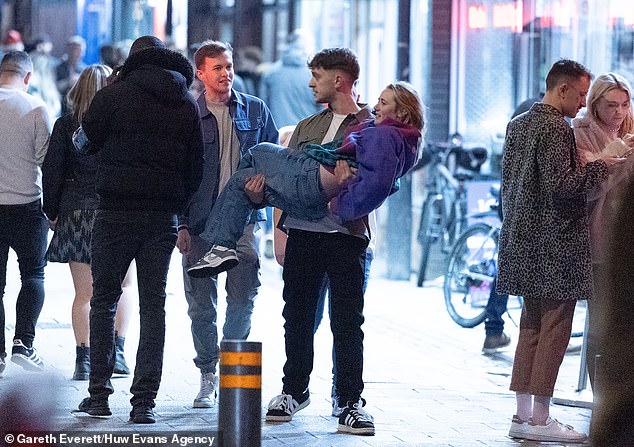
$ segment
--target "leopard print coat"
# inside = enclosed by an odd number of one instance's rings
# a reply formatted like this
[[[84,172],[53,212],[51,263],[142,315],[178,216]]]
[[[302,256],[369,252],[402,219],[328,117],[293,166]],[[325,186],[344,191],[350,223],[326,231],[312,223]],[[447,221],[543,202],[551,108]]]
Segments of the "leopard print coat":
[[[606,165],[601,159],[582,166],[577,154],[573,131],[557,109],[544,103],[535,103],[530,110],[511,121],[507,127],[502,168],[502,198],[504,219],[500,236],[497,291],[526,297],[525,298],[566,300],[587,299],[592,296],[592,270],[586,202],[586,192],[605,180],[609,174]]]

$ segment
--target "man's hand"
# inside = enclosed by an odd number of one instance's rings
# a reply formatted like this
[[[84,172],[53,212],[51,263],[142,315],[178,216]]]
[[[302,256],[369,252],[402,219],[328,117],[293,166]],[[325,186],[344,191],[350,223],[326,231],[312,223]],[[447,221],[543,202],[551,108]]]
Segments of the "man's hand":
[[[264,195],[265,177],[261,174],[256,174],[256,175],[247,179],[244,186],[244,190],[247,196],[251,202],[257,206],[262,206],[264,201]]]
[[[356,173],[356,169],[352,169],[345,160],[337,160],[334,172],[335,176],[340,187],[345,186],[351,179],[355,177]]]
[[[191,249],[191,236],[187,228],[181,228],[178,232],[176,246],[181,254],[188,254]]]
[[[53,220],[48,219],[48,225],[50,229],[50,230],[54,231],[58,220],[58,218],[57,218]]]

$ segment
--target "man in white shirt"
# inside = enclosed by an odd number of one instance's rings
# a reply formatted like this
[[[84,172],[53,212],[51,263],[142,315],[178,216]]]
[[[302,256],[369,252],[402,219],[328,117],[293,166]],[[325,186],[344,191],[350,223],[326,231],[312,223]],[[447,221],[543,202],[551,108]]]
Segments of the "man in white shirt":
[[[0,153],[0,248],[0,298],[4,294],[9,247],[17,254],[22,284],[16,303],[16,320],[11,361],[28,370],[39,371],[45,367],[33,345],[36,324],[44,301],[44,273],[48,226],[42,207],[41,165],[47,150],[51,127],[46,107],[42,101],[26,93],[33,68],[30,57],[24,51],[12,51],[5,54],[0,65],[0,139],[2,146]],[[3,329],[0,333],[0,376],[6,367],[5,334]],[[0,306],[0,327],[5,328],[4,306]]]

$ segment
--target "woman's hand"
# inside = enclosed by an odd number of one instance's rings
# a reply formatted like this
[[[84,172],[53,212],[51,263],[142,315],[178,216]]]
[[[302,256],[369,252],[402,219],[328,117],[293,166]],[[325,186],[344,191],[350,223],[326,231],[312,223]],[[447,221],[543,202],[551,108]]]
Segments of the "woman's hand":
[[[257,206],[262,206],[264,201],[264,193],[265,177],[261,174],[256,174],[256,175],[247,179],[244,186],[244,190],[247,196],[251,202]]]
[[[337,160],[334,172],[334,174],[340,187],[344,186],[354,178],[356,174],[356,169],[351,169],[346,160]]]
[[[178,230],[176,246],[181,254],[187,254],[191,249],[191,236],[189,232],[188,228],[184,227]]]

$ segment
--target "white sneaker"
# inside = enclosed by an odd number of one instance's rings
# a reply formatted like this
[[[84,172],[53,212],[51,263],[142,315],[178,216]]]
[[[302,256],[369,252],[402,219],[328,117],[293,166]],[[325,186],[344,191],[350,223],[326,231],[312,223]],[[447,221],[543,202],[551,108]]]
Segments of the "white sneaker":
[[[0,377],[4,376],[3,375],[3,372],[6,366],[6,363],[3,356],[2,358],[0,355]]]
[[[292,395],[282,393],[282,394],[275,397],[269,402],[265,419],[266,421],[285,422],[291,421],[294,414],[298,411],[308,406],[310,402],[310,398],[308,396],[304,401],[300,403],[291,396]]]
[[[234,267],[239,263],[236,250],[217,245],[214,245],[202,258],[188,268],[187,269],[187,273],[193,277],[211,277]]]
[[[209,372],[207,373],[201,373],[200,382],[200,390],[193,403],[193,408],[210,408],[214,406],[217,398],[218,378],[213,372]]]
[[[562,423],[554,419],[549,417],[546,422],[546,425],[534,425],[530,422],[528,423],[525,431],[522,436],[517,436],[523,439],[536,441],[549,442],[582,443],[587,440],[587,435],[575,431],[573,427]]]
[[[512,419],[511,427],[509,431],[509,436],[515,438],[523,438],[524,434],[525,434],[528,427],[528,421],[523,421],[515,414]]]

